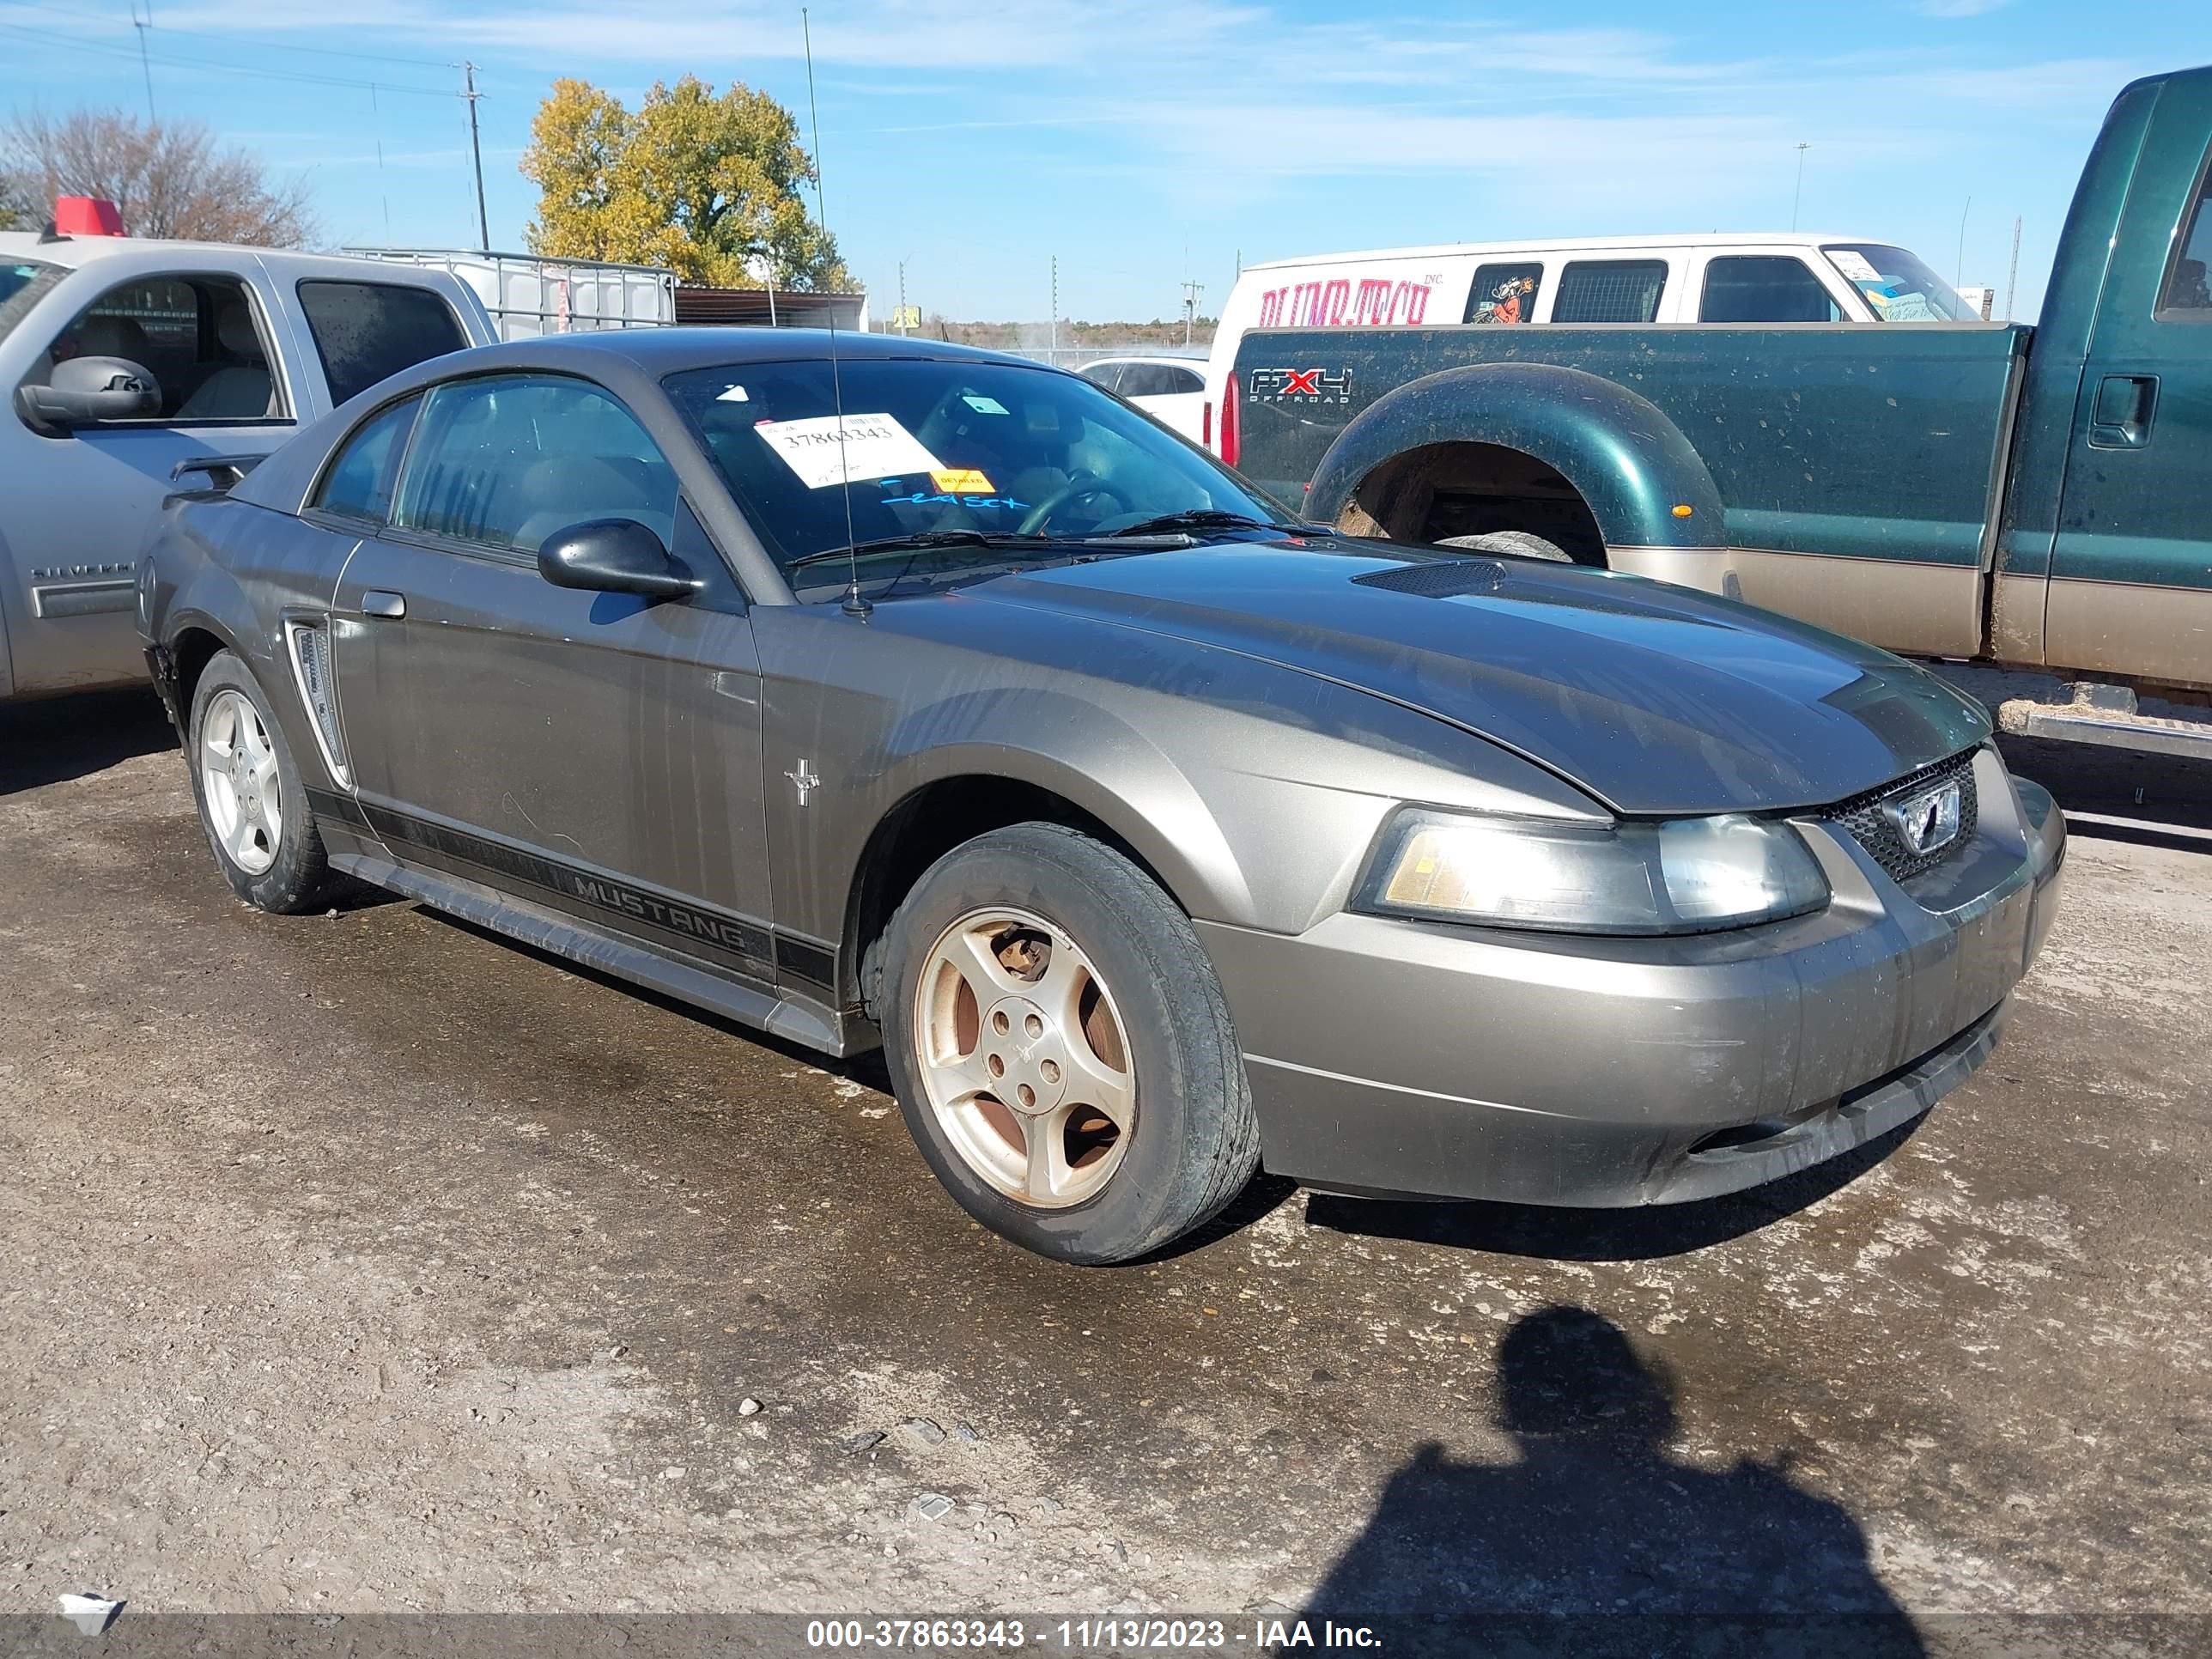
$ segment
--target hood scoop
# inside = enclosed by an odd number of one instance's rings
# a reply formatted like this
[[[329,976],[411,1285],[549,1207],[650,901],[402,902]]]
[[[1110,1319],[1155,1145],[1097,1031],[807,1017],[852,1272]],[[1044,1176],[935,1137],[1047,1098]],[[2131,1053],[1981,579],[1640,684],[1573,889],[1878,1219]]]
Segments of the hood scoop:
[[[1506,566],[1492,558],[1474,558],[1425,562],[1361,574],[1352,579],[1357,584],[1424,597],[1444,599],[1491,592],[1503,586],[1509,576]]]

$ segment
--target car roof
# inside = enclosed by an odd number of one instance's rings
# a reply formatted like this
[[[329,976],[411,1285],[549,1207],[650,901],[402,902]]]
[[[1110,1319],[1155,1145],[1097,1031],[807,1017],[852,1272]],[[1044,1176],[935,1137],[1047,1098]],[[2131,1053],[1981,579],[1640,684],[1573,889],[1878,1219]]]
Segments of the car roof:
[[[447,288],[447,272],[384,260],[258,246],[183,240],[105,236],[44,236],[36,232],[0,232],[0,258],[45,263],[73,270],[112,263],[125,276],[153,274],[204,264],[216,270],[252,269],[250,262],[258,262],[276,276],[356,276],[359,279]]]
[[[298,511],[325,456],[375,409],[441,382],[497,374],[572,374],[604,386],[627,401],[651,430],[656,418],[646,404],[659,396],[659,381],[687,370],[726,369],[752,363],[830,362],[833,354],[844,362],[906,360],[964,362],[1006,366],[1076,380],[1071,373],[1018,357],[951,343],[883,334],[782,327],[645,325],[518,339],[427,358],[388,377],[298,432],[229,493],[233,498],[289,513]]]
[[[1390,258],[1453,258],[1615,251],[1638,252],[1751,245],[1811,248],[1827,244],[1896,246],[1895,239],[1805,232],[1717,232],[1597,238],[1551,239],[1418,246],[1323,253],[1250,263],[1242,268],[1247,271]]]
[[[577,372],[588,374],[605,360],[613,357],[653,378],[684,370],[769,362],[909,359],[988,362],[1040,368],[1032,360],[955,343],[896,335],[825,329],[762,326],[652,326],[575,331],[483,349],[480,360],[489,368],[497,360],[556,368],[565,362]]]
[[[1205,356],[1194,354],[1190,356],[1129,354],[1115,354],[1090,361],[1080,366],[1084,369],[1117,364],[1146,364],[1188,368],[1194,366],[1203,368],[1206,361]]]

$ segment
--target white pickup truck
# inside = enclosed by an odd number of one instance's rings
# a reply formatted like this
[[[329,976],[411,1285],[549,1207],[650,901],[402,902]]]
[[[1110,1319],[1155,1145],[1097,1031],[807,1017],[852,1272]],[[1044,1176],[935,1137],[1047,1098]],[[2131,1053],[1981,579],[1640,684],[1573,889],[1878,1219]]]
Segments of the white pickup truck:
[[[265,454],[301,427],[392,374],[429,357],[495,338],[482,301],[451,273],[372,261],[231,246],[52,233],[0,235],[0,701],[131,683],[147,677],[134,617],[134,568],[179,472],[213,457]]]

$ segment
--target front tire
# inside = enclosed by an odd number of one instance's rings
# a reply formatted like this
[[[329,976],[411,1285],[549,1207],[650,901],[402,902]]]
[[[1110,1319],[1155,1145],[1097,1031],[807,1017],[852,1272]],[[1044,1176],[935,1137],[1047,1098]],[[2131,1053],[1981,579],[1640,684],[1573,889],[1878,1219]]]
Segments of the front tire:
[[[194,687],[185,750],[199,817],[219,867],[237,896],[259,909],[294,915],[323,906],[337,878],[331,871],[295,757],[263,691],[242,660],[228,649],[211,658]]]
[[[1140,869],[1099,841],[1060,825],[1033,822],[989,833],[952,850],[926,872],[889,924],[875,1000],[896,1092],[911,1134],[940,1182],[977,1221],[1030,1249],[1069,1263],[1104,1264],[1139,1258],[1212,1217],[1245,1186],[1258,1166],[1259,1140],[1245,1072],[1219,984],[1186,915]]]

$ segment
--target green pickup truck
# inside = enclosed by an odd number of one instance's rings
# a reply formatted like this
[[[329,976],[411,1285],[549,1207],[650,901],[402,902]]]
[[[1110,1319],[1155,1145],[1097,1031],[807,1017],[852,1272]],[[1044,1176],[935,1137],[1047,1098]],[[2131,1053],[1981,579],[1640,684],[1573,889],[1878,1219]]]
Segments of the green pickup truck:
[[[1243,473],[1314,519],[1358,534],[1432,542],[1516,532],[1507,544],[1741,598],[1915,656],[1976,662],[2002,725],[2033,733],[2212,758],[2212,67],[2145,78],[2122,91],[2107,117],[2072,200],[2039,325],[1942,324],[1375,327],[1254,331],[1237,347],[1220,445]]]

